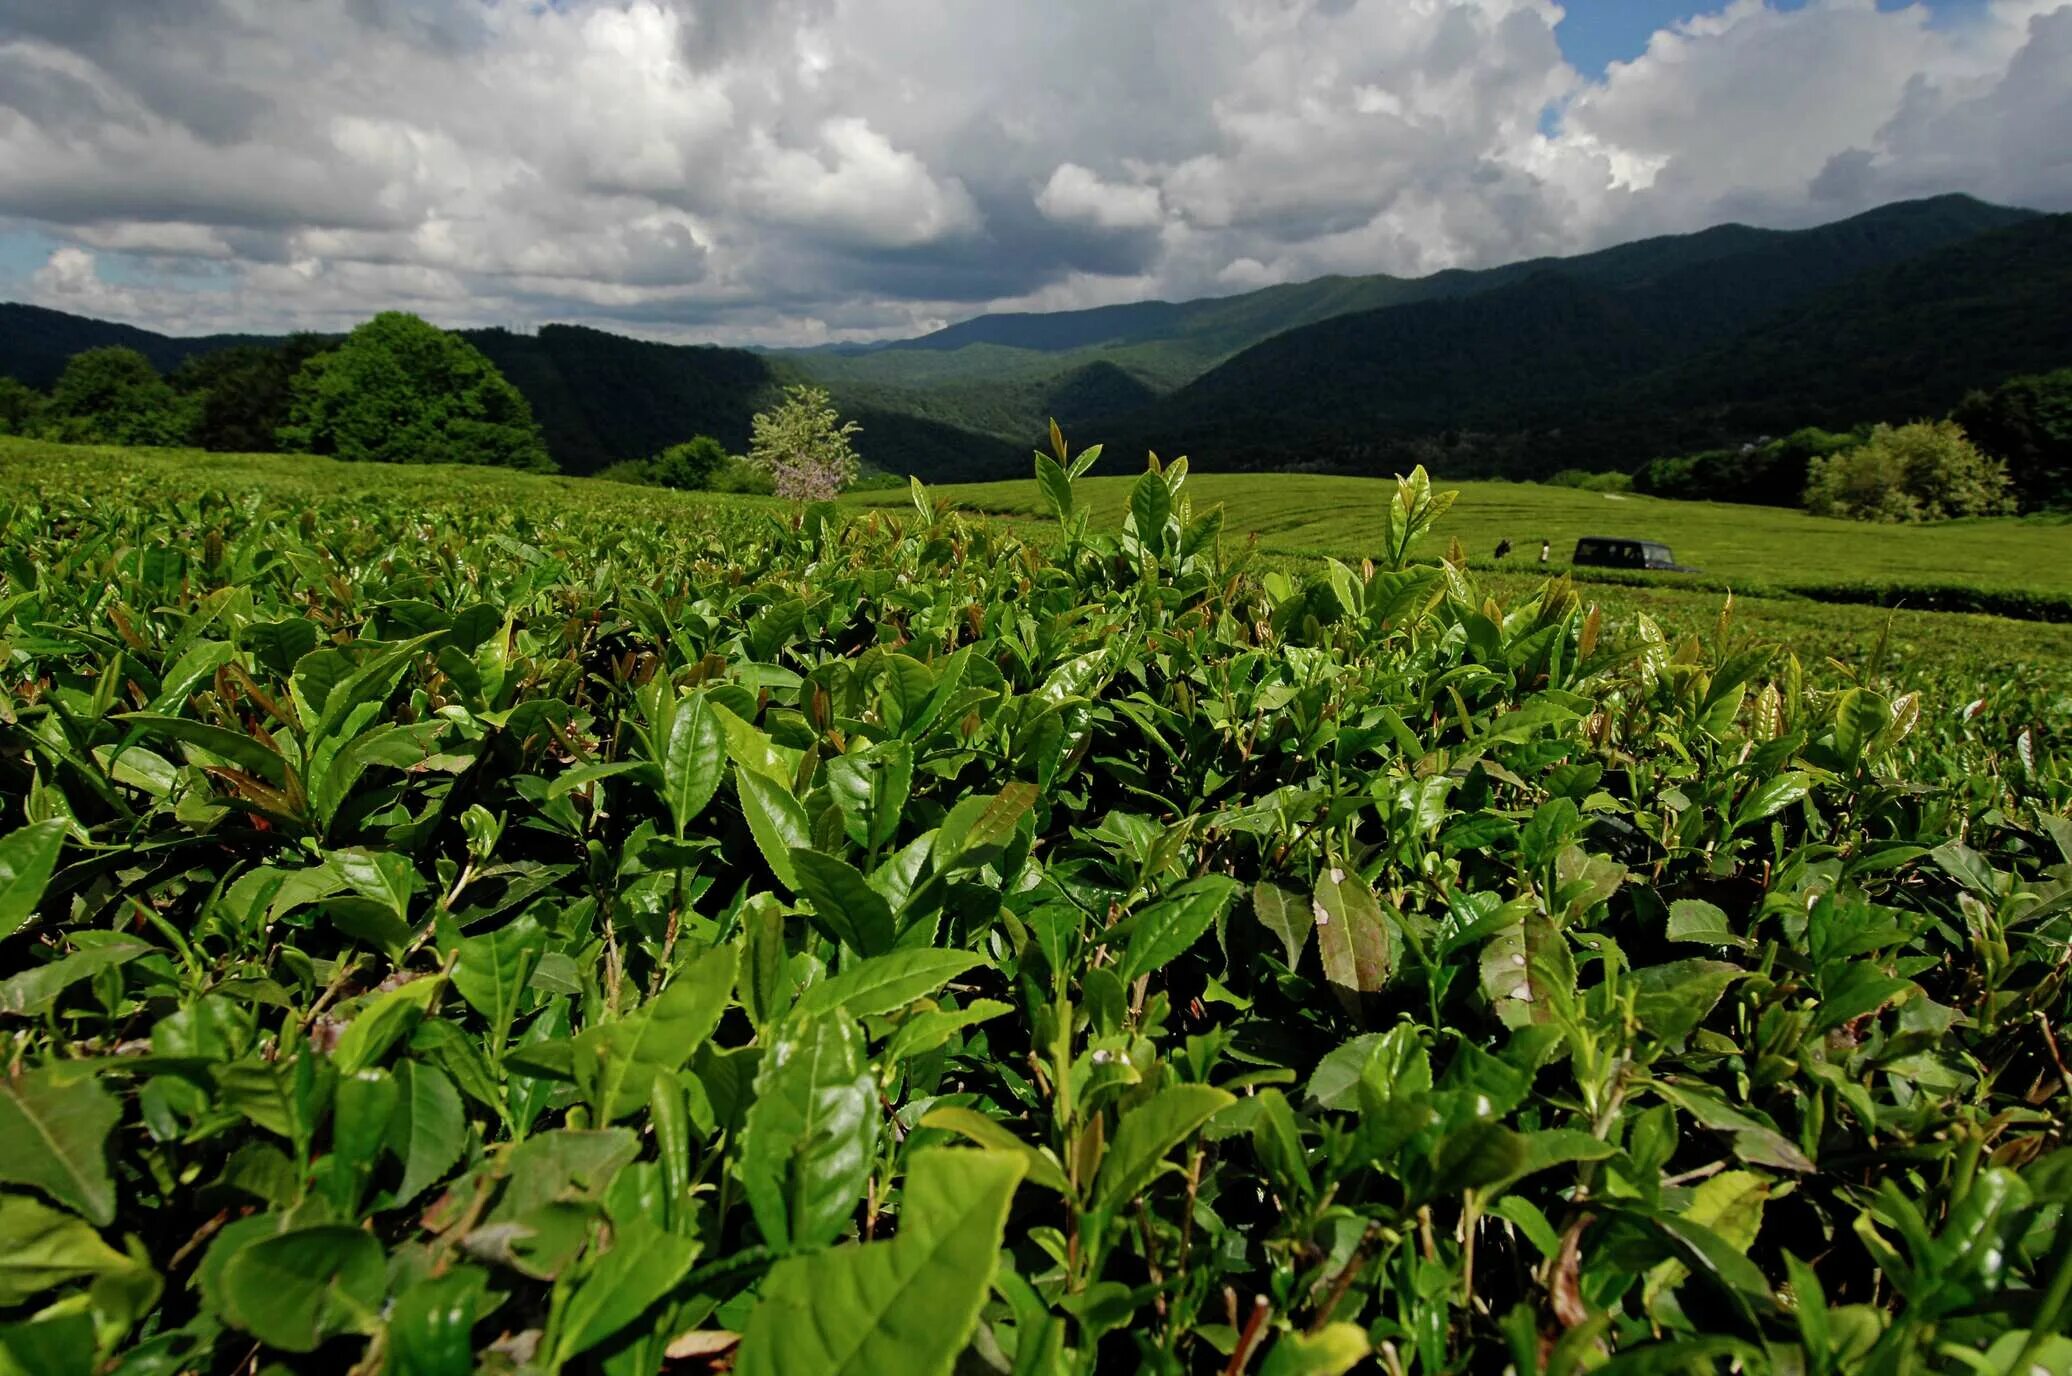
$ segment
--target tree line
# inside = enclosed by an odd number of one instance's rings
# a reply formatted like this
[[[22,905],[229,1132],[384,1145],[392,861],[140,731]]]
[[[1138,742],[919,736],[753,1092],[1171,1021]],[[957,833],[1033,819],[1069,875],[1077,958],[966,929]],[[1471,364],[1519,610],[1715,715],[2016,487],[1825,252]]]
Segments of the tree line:
[[[197,355],[163,376],[141,351],[115,345],[74,354],[47,395],[11,377],[0,377],[0,432],[69,443],[198,448],[222,452],[295,452],[355,461],[476,464],[545,473],[556,470],[529,402],[484,353],[466,339],[405,312],[383,312],[338,339],[299,333],[277,346],[241,345]],[[838,417],[824,390],[795,385],[769,411],[755,415],[749,454],[736,456],[710,435],[694,435],[651,456],[620,461],[602,475],[617,480],[679,489],[760,492],[809,500],[830,496],[857,480],[860,465],[849,439],[859,427]]]
[[[89,349],[73,356],[46,396],[13,379],[0,379],[0,431],[66,442],[162,447],[189,446],[224,452],[307,452],[353,461],[484,464],[533,471],[554,469],[527,401],[479,351],[463,339],[404,312],[385,312],[363,323],[341,340],[302,333],[275,347],[244,345],[197,355],[162,377],[142,352],[117,346]]]
[[[2062,508],[2072,503],[2072,367],[2016,376],[1991,389],[1973,389],[1945,418],[1902,425],[1863,425],[1842,433],[1808,426],[1781,437],[1652,460],[1631,474],[1633,490],[1671,498],[1804,507],[1816,513],[1883,521],[1927,520]]]

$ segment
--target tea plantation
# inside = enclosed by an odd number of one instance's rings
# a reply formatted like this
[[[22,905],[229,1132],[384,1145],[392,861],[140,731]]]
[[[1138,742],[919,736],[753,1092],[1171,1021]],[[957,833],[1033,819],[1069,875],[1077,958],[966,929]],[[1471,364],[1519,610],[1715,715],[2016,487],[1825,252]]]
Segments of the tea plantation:
[[[1697,574],[1643,575],[1605,569],[1575,570],[1593,580],[1799,595],[1825,601],[1928,609],[2003,610],[2026,617],[2072,623],[2072,515],[2062,512],[1893,526],[1818,517],[1793,509],[1692,501],[1537,484],[1483,481],[1460,484],[1461,499],[1434,529],[1441,543],[1458,538],[1474,567],[1544,573],[1537,563],[1540,541],[1549,540],[1551,571],[1565,571],[1578,538],[1604,535],[1663,541]],[[1257,534],[1264,552],[1295,558],[1336,557],[1356,562],[1370,551],[1374,480],[1313,474],[1205,473],[1196,478],[1196,505],[1225,504],[1240,531]],[[1011,519],[1049,521],[1049,506],[1038,484],[1025,481],[950,485],[937,490],[938,501]],[[1119,522],[1128,505],[1132,477],[1090,476],[1081,483],[1081,499],[1099,522]],[[889,494],[867,491],[844,499],[855,504],[883,504]],[[1512,546],[1505,560],[1493,558],[1500,541]]]
[[[0,1372],[658,1373],[1500,1372],[2024,1373],[2072,1368],[2067,971],[2072,968],[2072,650],[2063,626],[1784,602],[1747,620],[1724,596],[1483,574],[1445,559],[1448,497],[1423,479],[1364,486],[1364,541],[1341,561],[1267,559],[1176,465],[1132,479],[1099,520],[1067,454],[1038,461],[1038,524],[954,513],[918,487],[904,509],[792,508],[518,474],[0,446]]]

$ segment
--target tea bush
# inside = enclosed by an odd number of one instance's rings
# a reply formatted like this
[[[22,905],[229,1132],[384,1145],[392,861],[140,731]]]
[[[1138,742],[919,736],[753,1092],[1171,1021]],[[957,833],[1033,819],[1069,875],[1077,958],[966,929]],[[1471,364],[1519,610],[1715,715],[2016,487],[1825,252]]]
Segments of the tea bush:
[[[1036,463],[1058,530],[1041,545],[913,494],[910,512],[839,513],[506,475],[178,468],[55,449],[0,473],[0,1032],[0,1368],[40,1373],[354,1370],[364,1372],[1153,1372],[2025,1371],[2072,1362],[2072,1156],[2063,1147],[2072,840],[2061,684],[1956,700],[1874,662],[1852,678],[1741,634],[1728,601],[1700,636],[1607,616],[1558,578],[1502,603],[1417,542],[1449,500],[1414,473],[1376,513],[1372,562],[1264,570],[1189,501],[1184,461],[1137,478],[1121,530],[1093,529],[1063,443]]]

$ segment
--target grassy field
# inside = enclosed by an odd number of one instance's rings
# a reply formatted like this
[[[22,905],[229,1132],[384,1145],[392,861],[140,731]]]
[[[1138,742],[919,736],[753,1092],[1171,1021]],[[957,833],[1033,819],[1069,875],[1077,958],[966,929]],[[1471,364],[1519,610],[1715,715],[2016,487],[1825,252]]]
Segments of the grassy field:
[[[2072,594],[2072,523],[2065,516],[1968,520],[1909,527],[1888,527],[1814,517],[1787,509],[1679,501],[1528,484],[1434,481],[1461,494],[1435,533],[1441,541],[1456,535],[1477,565],[1490,559],[1499,540],[1511,541],[1510,564],[1535,566],[1541,539],[1551,540],[1554,566],[1564,567],[1578,537],[1619,535],[1670,544],[1679,561],[1717,579],[1773,585],[1806,582],[1961,583]],[[1356,560],[1372,552],[1392,483],[1370,479],[1299,474],[1195,474],[1186,486],[1198,511],[1221,502],[1229,531],[1256,532],[1268,552]],[[936,498],[975,512],[1050,519],[1034,481],[940,486]],[[1119,525],[1134,477],[1097,477],[1080,481],[1099,525]],[[852,499],[882,505],[899,500],[898,494],[871,493]]]
[[[1620,533],[1622,527],[1586,515],[1600,510],[1648,512],[1630,528],[1669,542],[1682,559],[1699,561],[1685,531],[1740,529],[1749,548],[1784,548],[1790,529],[1815,526],[1898,577],[1923,577],[1932,567],[1896,553],[1937,545],[1986,553],[2026,548],[2028,568],[2006,572],[2015,585],[2065,586],[2072,526],[2038,520],[1970,522],[1900,530],[1817,520],[1781,510],[1632,498],[1623,503],[1575,490],[1503,483],[1467,483],[1441,528],[1462,536],[1486,585],[1503,598],[1522,598],[1543,578],[1526,545],[1501,568],[1489,568],[1486,548],[1520,511],[1549,510],[1583,533]],[[1981,696],[2009,683],[2072,683],[2072,625],[2013,621],[1993,616],[1842,605],[1742,594],[1735,597],[1735,616],[1743,630],[1790,646],[1811,666],[1834,660],[1854,673],[1882,651],[1894,662],[1932,670],[1954,691]],[[378,493],[395,483],[399,471],[310,457],[64,446],[0,436],[0,479],[31,483],[39,466],[93,456],[164,492],[227,486],[258,496],[314,501],[342,485]],[[1326,554],[1354,560],[1390,487],[1372,480],[1294,475],[1197,475],[1187,485],[1199,509],[1224,501],[1228,531],[1258,530],[1267,555],[1299,566]],[[713,505],[770,506],[767,498],[677,493],[588,479],[429,465],[408,470],[408,484],[428,498],[512,505],[543,493],[637,514],[643,521],[680,522]],[[1670,576],[1645,585],[1597,583],[1583,591],[1614,618],[1645,612],[1673,637],[1714,628],[1724,599],[1717,588]],[[931,487],[936,502],[1020,522],[1038,514],[1033,482]],[[1125,481],[1092,477],[1078,485],[1095,503],[1097,529],[1119,525]],[[904,491],[852,493],[852,504],[905,508]],[[1299,520],[1297,495],[1330,513]],[[1945,571],[1953,577],[1974,571],[1959,564]]]

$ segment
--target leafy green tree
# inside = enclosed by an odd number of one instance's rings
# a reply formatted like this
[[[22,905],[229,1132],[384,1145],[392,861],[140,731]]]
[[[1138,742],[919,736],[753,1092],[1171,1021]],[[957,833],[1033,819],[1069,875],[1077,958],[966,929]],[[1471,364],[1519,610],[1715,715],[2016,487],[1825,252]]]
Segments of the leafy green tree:
[[[35,433],[46,403],[41,393],[12,377],[0,376],[0,434],[29,435]]]
[[[651,459],[648,465],[650,480],[658,485],[679,490],[701,490],[709,488],[728,462],[729,456],[724,446],[716,439],[707,435],[699,435],[689,441],[669,446]]]
[[[758,413],[752,421],[751,461],[770,475],[776,495],[793,500],[826,500],[836,495],[855,478],[860,463],[849,438],[862,429],[858,423],[841,421],[824,389],[795,384],[785,390],[783,400],[770,412]]]
[[[1972,391],[1951,415],[1984,451],[2005,461],[2023,506],[2035,508],[2072,504],[2072,367],[2051,372],[2013,377],[1990,392]]]
[[[277,432],[288,422],[293,381],[303,364],[330,345],[322,336],[298,333],[279,346],[241,345],[194,356],[183,362],[170,379],[177,389],[192,396],[197,410],[192,441],[201,447],[221,452],[263,452],[275,449]]]
[[[1634,474],[1635,491],[1682,499],[1790,506],[1799,502],[1806,488],[1812,462],[1860,444],[1869,432],[1839,433],[1808,426],[1778,439],[1654,460]]]
[[[176,446],[189,442],[195,407],[160,376],[143,353],[124,347],[101,347],[74,354],[55,385],[45,412],[44,432],[67,442],[149,446]]]
[[[2015,508],[2005,464],[1981,452],[1954,421],[1947,420],[1898,426],[1878,425],[1863,444],[1812,462],[1805,500],[1807,508],[1815,514],[1883,522],[1900,522],[2012,513]]]
[[[476,464],[535,470],[552,470],[541,432],[524,398],[473,345],[406,312],[385,312],[355,328],[340,345],[307,359],[293,379],[287,420],[276,435],[281,449],[331,455],[351,461]]]

